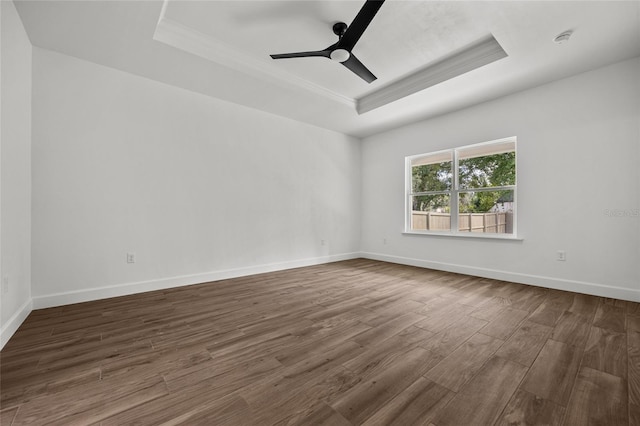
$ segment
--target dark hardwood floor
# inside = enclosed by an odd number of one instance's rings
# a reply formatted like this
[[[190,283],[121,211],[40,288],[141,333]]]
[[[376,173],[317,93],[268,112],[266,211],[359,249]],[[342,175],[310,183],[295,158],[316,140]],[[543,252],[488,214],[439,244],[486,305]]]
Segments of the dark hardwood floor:
[[[34,311],[1,352],[1,425],[46,424],[154,425],[161,424],[254,425],[289,424],[312,425],[433,425],[437,426],[500,425],[640,425],[640,305],[634,303],[374,261],[359,259],[67,306]]]

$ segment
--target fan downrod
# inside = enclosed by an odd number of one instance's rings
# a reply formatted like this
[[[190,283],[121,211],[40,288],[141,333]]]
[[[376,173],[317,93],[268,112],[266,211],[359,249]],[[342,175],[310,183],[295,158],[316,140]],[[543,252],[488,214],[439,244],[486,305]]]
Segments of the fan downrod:
[[[348,27],[346,23],[342,22],[338,22],[333,25],[333,30],[334,34],[338,36],[340,39],[344,35]]]

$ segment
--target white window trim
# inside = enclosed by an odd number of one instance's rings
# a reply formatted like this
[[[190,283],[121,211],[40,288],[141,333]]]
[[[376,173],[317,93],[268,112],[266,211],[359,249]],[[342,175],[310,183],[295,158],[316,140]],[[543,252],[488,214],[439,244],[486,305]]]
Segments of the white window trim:
[[[443,150],[409,156],[405,157],[405,224],[403,234],[412,235],[443,236],[448,237],[508,240],[522,240],[517,231],[518,214],[517,209],[518,158],[517,151],[517,138],[513,136],[500,139]],[[513,142],[515,146],[516,160],[516,185],[468,189],[460,189],[458,183],[458,152],[463,149],[485,145],[497,144],[507,142]],[[460,193],[469,192],[496,191],[501,190],[513,190],[513,234],[480,233],[464,232],[459,231],[458,216],[459,216],[458,197]],[[448,191],[430,191],[423,193],[412,193],[412,163],[414,159],[447,152],[452,153],[453,175],[452,189]],[[412,196],[423,194],[439,194],[450,194],[451,229],[447,231],[419,230],[411,230],[412,216]]]

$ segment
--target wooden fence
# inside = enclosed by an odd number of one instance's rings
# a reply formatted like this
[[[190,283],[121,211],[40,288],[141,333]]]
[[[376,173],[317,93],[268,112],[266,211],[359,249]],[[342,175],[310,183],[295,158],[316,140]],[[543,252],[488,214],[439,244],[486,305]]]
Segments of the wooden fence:
[[[460,232],[499,233],[513,233],[513,213],[509,212],[497,212],[495,213],[463,213],[459,214],[458,226]],[[449,213],[443,213],[416,211],[412,211],[412,229],[417,230],[431,230],[435,231],[448,230],[451,228],[451,219]]]

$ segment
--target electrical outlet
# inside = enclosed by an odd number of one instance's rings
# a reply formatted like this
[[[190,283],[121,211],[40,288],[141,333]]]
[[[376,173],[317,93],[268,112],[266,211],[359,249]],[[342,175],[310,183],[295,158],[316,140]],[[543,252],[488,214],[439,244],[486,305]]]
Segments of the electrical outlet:
[[[136,259],[135,257],[135,253],[127,253],[126,258],[127,263],[135,263]]]
[[[325,240],[323,239],[320,241],[321,245],[321,246],[325,246]]]
[[[383,240],[383,244],[386,245],[387,244],[387,240],[385,237]]]
[[[2,281],[2,290],[1,290],[3,295],[8,293],[9,291],[9,276],[3,276]]]
[[[566,261],[566,252],[563,250],[559,250],[558,252],[557,250],[556,259],[558,261]]]

